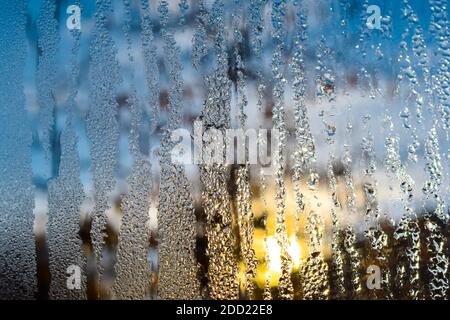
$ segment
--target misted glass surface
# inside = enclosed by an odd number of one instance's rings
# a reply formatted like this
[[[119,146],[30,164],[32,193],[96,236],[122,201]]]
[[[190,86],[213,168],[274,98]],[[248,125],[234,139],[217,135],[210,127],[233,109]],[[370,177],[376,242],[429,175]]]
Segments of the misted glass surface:
[[[414,0],[392,1],[370,0],[35,0],[5,0],[0,7],[0,299],[334,299],[448,299],[450,274],[450,42],[449,5],[447,0]]]

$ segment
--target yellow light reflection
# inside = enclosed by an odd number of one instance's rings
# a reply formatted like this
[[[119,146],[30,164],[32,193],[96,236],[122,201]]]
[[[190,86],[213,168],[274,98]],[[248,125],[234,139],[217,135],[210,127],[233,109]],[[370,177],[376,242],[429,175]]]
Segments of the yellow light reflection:
[[[276,240],[274,237],[268,237],[266,240],[267,248],[269,259],[269,269],[272,273],[276,273],[280,274],[281,272],[281,249]]]
[[[289,241],[288,252],[292,260],[292,265],[294,270],[298,270],[299,269],[302,262],[302,255],[301,248],[297,239],[295,236],[291,236]]]

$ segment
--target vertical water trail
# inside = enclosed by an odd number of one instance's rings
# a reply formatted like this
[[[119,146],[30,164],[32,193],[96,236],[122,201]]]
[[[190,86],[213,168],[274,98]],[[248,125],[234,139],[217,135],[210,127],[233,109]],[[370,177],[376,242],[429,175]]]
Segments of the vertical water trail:
[[[51,299],[86,299],[86,262],[82,252],[82,242],[78,234],[80,229],[80,209],[84,199],[83,186],[80,181],[79,170],[80,165],[77,150],[77,140],[75,128],[75,117],[69,114],[66,123],[66,127],[61,135],[61,143],[62,147],[61,156],[61,161],[59,169],[58,177],[50,182],[48,191],[49,199],[49,204],[48,241],[50,262],[51,282],[49,295]],[[73,272],[72,265],[79,269],[81,273],[81,287],[74,289],[68,288],[66,283],[69,275],[67,272]],[[68,104],[69,108],[77,107],[72,102]]]
[[[264,81],[263,70],[263,56],[262,58],[264,23],[264,11],[267,1],[268,0],[251,0],[248,5],[249,33],[250,43],[250,47],[254,55],[254,63],[255,65],[257,101],[256,105],[259,116],[264,115],[263,106],[264,108],[264,92],[266,88],[266,82]],[[266,174],[262,165],[259,171],[259,185],[261,202],[265,211],[265,218],[267,221],[267,204],[266,195],[267,191]],[[271,284],[271,272],[267,271],[267,274],[264,286],[263,297],[264,300],[271,300],[272,296],[270,282]],[[266,241],[269,236],[269,231],[266,227],[265,242],[264,240],[265,253],[264,262],[266,269],[269,270],[270,266],[270,262],[269,249]],[[267,144],[267,140],[262,133],[264,117],[259,125],[258,138],[258,145],[261,148]]]
[[[434,212],[427,212],[425,219],[425,229],[429,232],[426,243],[428,255],[428,260],[427,269],[430,277],[429,288],[429,294],[431,299],[445,299],[449,288],[449,283],[447,278],[447,274],[449,266],[448,250],[444,235],[442,232],[442,224],[447,223],[445,208],[443,201],[439,194],[440,186],[442,182],[442,169],[441,158],[439,152],[439,145],[436,128],[434,126],[429,132],[425,144],[425,148],[426,170],[428,174],[428,178],[422,189],[427,200],[434,199]]]
[[[236,181],[237,189],[237,206],[238,222],[240,234],[240,240],[241,252],[245,265],[245,278],[244,289],[247,297],[251,299],[253,297],[254,289],[254,280],[256,272],[257,262],[253,248],[253,215],[251,205],[251,197],[249,173],[248,166],[244,166],[238,169]]]
[[[86,116],[86,129],[90,144],[90,151],[92,160],[91,169],[93,180],[95,205],[93,211],[91,231],[92,243],[99,273],[103,275],[103,268],[101,264],[102,250],[104,243],[105,230],[107,221],[106,216],[106,211],[111,205],[110,197],[116,182],[114,174],[117,166],[119,131],[117,119],[118,107],[116,100],[116,91],[121,80],[119,73],[119,66],[116,57],[117,52],[110,33],[107,28],[107,21],[111,11],[111,0],[101,1],[96,1],[95,26],[94,36],[90,48],[89,92],[90,106]]]
[[[433,69],[433,75],[431,78],[432,96],[437,116],[441,121],[434,121],[433,129],[441,127],[445,134],[445,141],[441,141],[440,146],[436,136],[437,151],[442,149],[443,161],[447,164],[443,166],[445,171],[443,173],[445,177],[442,184],[442,192],[446,204],[443,203],[444,209],[448,212],[445,215],[447,225],[446,229],[448,235],[448,230],[450,207],[449,201],[450,197],[450,99],[450,47],[449,42],[450,32],[448,12],[448,1],[438,0],[430,0],[429,2],[432,13],[430,24],[430,30],[438,46],[434,46],[433,50],[434,56],[440,61]],[[447,252],[450,247],[450,239],[447,239]],[[450,269],[447,274],[450,281]],[[428,133],[434,135],[434,133],[430,132]]]
[[[337,183],[333,168],[333,164],[335,161],[335,154],[330,150],[327,167],[327,176],[329,183],[329,190],[331,194],[332,202],[330,211],[332,224],[332,238],[331,242],[332,252],[332,270],[334,274],[334,284],[333,282],[334,296],[337,298],[342,298],[345,293],[345,284],[343,260],[343,255],[340,244],[340,225],[337,212],[341,211],[341,205],[338,199],[337,190]],[[334,145],[334,141],[329,143]]]
[[[270,286],[271,280],[271,276],[270,269],[269,271],[268,269],[264,285],[263,296],[263,300],[272,300],[273,298],[271,290],[271,284]],[[268,252],[269,250],[267,242],[268,234],[269,233],[266,233],[265,246],[266,255],[265,256],[265,260],[266,268],[269,269],[269,268],[270,264],[270,257]]]
[[[345,281],[344,272],[343,255],[340,244],[341,242],[340,229],[340,225],[337,212],[341,210],[341,205],[337,197],[336,178],[334,174],[333,165],[335,158],[333,154],[330,153],[327,168],[327,177],[329,181],[329,187],[333,202],[330,210],[332,225],[332,238],[331,242],[332,256],[332,267],[333,281],[331,287],[333,290],[333,298],[343,298],[345,294]]]
[[[292,155],[293,163],[293,174],[292,181],[294,189],[295,203],[296,232],[299,232],[298,227],[298,221],[305,210],[305,198],[302,190],[303,176],[307,175],[309,166],[315,156],[315,147],[310,128],[308,115],[305,102],[306,86],[305,46],[307,39],[307,19],[305,9],[298,0],[294,2],[296,12],[295,27],[296,36],[294,39],[294,47],[291,65],[293,98],[293,107],[295,130],[295,150]]]
[[[326,44],[326,39],[322,35],[316,55],[317,57],[317,63],[316,70],[318,74],[316,81],[316,94],[319,99],[319,104],[321,107],[320,114],[324,127],[325,141],[329,146],[329,151],[327,165],[327,170],[328,186],[332,201],[330,210],[332,226],[332,270],[334,275],[333,280],[336,290],[335,294],[337,298],[342,297],[345,293],[344,282],[345,284],[343,265],[343,257],[340,245],[340,236],[339,234],[340,224],[336,213],[341,211],[341,205],[338,199],[337,190],[337,183],[333,167],[335,160],[335,140],[336,126],[332,119],[336,110],[335,102],[337,90],[336,86],[335,57],[334,52]],[[323,97],[328,100],[325,107],[323,105]],[[329,110],[324,109],[328,106]]]
[[[208,274],[210,295],[212,299],[238,299],[237,264],[235,254],[235,238],[233,228],[233,220],[229,195],[227,189],[228,172],[223,164],[202,164],[201,168],[201,180],[204,188],[202,194],[204,208],[207,218],[206,232],[208,240],[207,255],[209,259]],[[229,96],[230,84],[224,73],[219,70],[207,78],[208,91],[202,114],[205,131],[211,128],[229,127]],[[204,149],[208,149],[208,143],[205,143]]]
[[[216,69],[212,74],[206,77],[207,94],[200,119],[202,120],[203,131],[210,133],[210,140],[204,134],[202,147],[202,151],[213,150],[219,153],[219,163],[213,163],[204,157],[200,168],[200,177],[203,187],[202,196],[206,219],[206,233],[208,242],[206,253],[209,259],[208,272],[208,281],[209,294],[212,299],[237,299],[239,292],[237,273],[237,264],[235,252],[236,241],[233,229],[233,217],[231,207],[230,196],[227,189],[227,185],[229,174],[223,162],[223,139],[226,129],[230,127],[230,97],[231,83],[227,76],[228,68],[228,57],[226,49],[226,39],[224,19],[225,14],[223,1],[215,0],[210,13],[209,22],[215,33],[214,41],[216,54]]]
[[[263,15],[265,6],[268,0],[251,0],[248,4],[247,11],[248,21],[250,32],[249,36],[250,42],[251,47],[255,55],[261,54],[262,45],[263,45],[262,41],[262,37],[264,29],[264,19]]]
[[[82,241],[79,235],[80,227],[80,210],[86,196],[80,178],[80,160],[77,147],[78,139],[76,132],[76,124],[78,117],[78,107],[76,100],[78,93],[79,68],[78,60],[81,33],[77,28],[70,31],[73,41],[71,52],[71,76],[69,95],[65,103],[66,122],[60,138],[61,154],[59,169],[56,178],[50,181],[48,185],[48,239],[51,281],[49,295],[51,299],[87,299],[86,273],[86,261],[82,251]],[[78,267],[81,272],[81,287],[74,290],[67,287],[68,270],[72,266]]]
[[[416,104],[421,107],[424,103],[428,106],[427,110],[430,115],[433,126],[439,126],[438,116],[442,118],[442,123],[448,123],[449,116],[448,115],[450,107],[447,102],[447,111],[445,108],[445,102],[448,98],[448,72],[450,61],[448,58],[448,53],[450,49],[447,42],[443,41],[445,34],[449,32],[446,14],[440,2],[430,1],[431,8],[432,12],[430,30],[439,46],[434,52],[437,57],[442,56],[439,62],[440,66],[437,72],[439,80],[435,75],[431,76],[431,62],[427,53],[428,49],[424,37],[424,32],[419,22],[419,18],[406,0],[405,3],[405,10],[408,20],[408,27],[414,31],[411,37],[411,44],[413,53],[417,60],[418,68],[422,72],[423,86],[425,97],[419,95],[416,100]],[[446,182],[444,181],[443,185],[447,185],[446,190],[442,190],[447,193],[447,200],[450,194],[450,170],[446,170]],[[427,126],[424,122],[419,123],[421,129],[426,130]],[[443,155],[447,154],[446,159],[450,166],[449,149]],[[447,132],[446,138],[448,143],[449,136]],[[447,95],[444,93],[447,89]],[[444,73],[447,69],[447,74]],[[445,119],[447,113],[447,119]]]
[[[260,177],[259,184],[261,196],[261,201],[263,205],[264,210],[264,220],[265,232],[264,247],[265,251],[264,262],[267,273],[265,282],[264,286],[263,297],[264,300],[272,300],[271,283],[270,259],[270,254],[269,250],[268,241],[270,234],[269,228],[267,228],[267,224],[268,214],[267,210],[266,189],[265,175],[261,167],[260,173]],[[258,145],[261,146],[261,142],[262,138],[258,137],[259,140]]]
[[[352,106],[350,103],[347,108],[348,119],[346,125],[341,163],[342,163],[346,198],[346,210],[348,215],[343,219],[343,223],[340,241],[345,254],[344,257],[344,269],[347,275],[349,272],[349,279],[345,279],[345,285],[347,292],[347,297],[353,298],[360,296],[362,289],[361,282],[361,256],[358,250],[356,240],[356,234],[351,220],[357,216],[356,196],[353,175],[353,162],[351,150],[351,144],[353,136],[353,129]],[[349,0],[340,0],[341,18],[340,24],[342,31],[342,38],[347,39],[350,32],[349,28],[350,14],[350,4]],[[344,95],[349,96],[349,84],[346,75],[346,71],[343,71],[342,80],[344,83]]]
[[[443,154],[447,163],[445,173],[446,178],[444,182],[446,198],[450,200],[450,151],[449,147],[450,141],[450,56],[450,47],[449,43],[450,31],[448,13],[448,2],[440,0],[429,0],[430,8],[432,12],[430,26],[430,30],[439,47],[434,48],[433,53],[439,60],[439,64],[435,66],[433,75],[431,78],[432,97],[437,115],[441,119],[440,123],[437,118],[434,125],[438,128],[442,127],[446,139],[445,144],[447,147]],[[447,200],[447,211],[450,212],[449,205],[449,201]]]
[[[158,64],[157,47],[155,41],[155,36],[153,30],[154,26],[152,22],[152,13],[149,0],[140,0],[140,16],[141,26],[140,40],[142,48],[142,58],[144,67],[146,84],[145,86],[146,92],[143,104],[145,112],[149,121],[149,135],[147,143],[149,149],[150,165],[152,165],[152,152],[151,141],[157,134],[158,123],[160,116],[159,93],[159,79],[160,81]],[[151,298],[155,297],[155,291],[152,291]],[[153,266],[154,261],[150,261]],[[154,272],[153,267],[152,268],[151,272]],[[159,196],[159,190],[157,192]]]
[[[158,10],[160,14],[165,61],[165,65],[169,75],[169,114],[168,123],[161,141],[161,159],[160,163],[161,171],[160,198],[158,216],[158,226],[160,238],[158,297],[162,299],[200,299],[199,282],[197,278],[198,267],[195,257],[196,229],[196,222],[190,184],[186,177],[183,165],[174,163],[171,157],[175,142],[171,140],[171,135],[174,130],[181,128],[183,107],[182,103],[183,85],[181,74],[180,50],[175,41],[173,34],[168,28],[168,1],[161,1]],[[172,202],[176,199],[176,205]]]
[[[294,102],[293,107],[294,113],[295,129],[296,149],[293,155],[293,180],[295,196],[296,212],[296,218],[298,219],[305,209],[304,196],[301,189],[302,177],[306,172],[311,161],[315,156],[315,148],[309,124],[309,120],[306,107],[305,99],[306,85],[305,50],[305,44],[307,40],[307,32],[306,17],[301,6],[299,1],[295,2],[296,8],[296,36],[294,40],[295,45],[293,55],[291,66],[293,76],[292,87],[294,94]]]
[[[236,202],[240,240],[240,248],[243,261],[245,265],[245,281],[243,285],[246,296],[251,300],[254,293],[254,280],[256,272],[257,262],[253,246],[253,234],[254,228],[253,213],[251,203],[252,195],[250,189],[250,165],[247,158],[246,163],[238,167],[236,175]],[[235,43],[234,53],[236,61],[235,66],[237,77],[236,84],[237,90],[239,125],[243,132],[245,131],[247,115],[245,114],[248,104],[246,93],[247,85],[244,73],[245,67],[243,60],[239,51],[243,44],[243,36],[240,30],[240,25],[243,15],[242,5],[239,1],[235,0],[236,9],[233,15],[234,41]],[[242,146],[237,147],[245,150],[245,156],[250,155],[244,139]],[[241,143],[240,138],[236,143]]]
[[[349,0],[339,0],[339,9],[341,14],[339,24],[342,31],[341,32],[341,36],[345,38],[347,38],[347,37],[349,30],[349,24],[351,16],[350,17],[351,1]]]
[[[260,113],[262,111],[263,103],[264,96],[265,84],[263,76],[262,57],[262,47],[263,45],[262,40],[264,28],[264,10],[267,0],[251,0],[249,4],[248,10],[250,29],[250,45],[253,52],[255,56],[256,79],[257,95],[257,108]]]
[[[286,205],[285,200],[286,196],[285,183],[285,149],[287,137],[284,104],[284,88],[286,81],[283,74],[284,62],[283,63],[284,40],[286,31],[285,26],[286,12],[287,2],[283,0],[279,1],[275,0],[272,5],[272,11],[271,15],[272,21],[272,36],[275,46],[273,53],[271,66],[274,79],[273,96],[274,101],[273,114],[272,118],[274,129],[277,130],[279,145],[277,150],[274,151],[275,159],[271,159],[275,162],[276,206],[276,239],[281,251],[281,274],[279,282],[280,297],[283,299],[293,299],[293,287],[291,279],[291,258],[287,250],[288,242],[285,221],[285,217]]]
[[[40,53],[38,60],[38,66],[36,78],[36,82],[39,110],[39,133],[46,160],[52,161],[51,166],[55,164],[52,158],[52,134],[54,122],[54,115],[56,104],[54,91],[56,76],[56,68],[55,68],[59,42],[60,38],[58,32],[58,22],[55,17],[56,15],[56,5],[54,1],[50,0],[44,0],[41,5],[39,16],[37,23],[38,41],[38,46]]]
[[[411,28],[413,28],[413,33],[411,41],[412,49],[414,55],[418,61],[419,67],[422,73],[422,77],[424,85],[424,90],[426,98],[421,101],[417,99],[416,103],[421,104],[426,104],[428,113],[430,114],[433,121],[436,119],[436,114],[432,97],[431,70],[431,62],[429,57],[427,53],[428,50],[426,44],[425,37],[423,29],[419,23],[417,15],[413,14],[415,15],[410,15],[410,24],[412,24]]]
[[[321,203],[318,197],[319,180],[320,178],[316,168],[316,153],[315,144],[311,133],[308,115],[304,99],[305,89],[305,77],[304,64],[301,68],[299,64],[303,59],[305,49],[300,47],[298,52],[295,53],[293,62],[294,72],[294,84],[297,88],[294,91],[295,100],[294,103],[294,114],[296,121],[296,137],[299,148],[297,158],[294,170],[299,170],[298,175],[304,174],[308,174],[307,186],[312,195],[313,203],[308,204],[309,209],[307,220],[306,231],[309,236],[309,255],[304,266],[302,272],[304,299],[327,299],[329,295],[328,266],[324,261],[322,251],[323,223],[322,218],[319,212]],[[305,33],[305,17],[298,17],[298,23],[303,24],[298,27],[303,28],[302,32],[306,41]]]
[[[432,110],[434,104],[432,92],[436,92],[438,103],[438,111],[442,112],[442,100],[440,100],[440,88],[432,88],[429,77],[429,65],[425,50],[424,42],[422,38],[421,31],[417,16],[407,1],[404,1],[404,15],[408,22],[408,26],[402,35],[401,50],[399,61],[404,60],[404,65],[398,78],[400,82],[405,76],[408,80],[408,92],[411,92],[410,96],[414,97],[416,106],[416,120],[424,132],[426,128],[422,120],[421,110],[424,100],[420,93],[420,84],[414,68],[408,55],[407,38],[413,29],[414,33],[411,37],[412,51],[419,61],[419,66],[423,74],[424,89]],[[430,235],[426,244],[429,256],[428,269],[431,275],[430,294],[431,298],[443,298],[448,287],[448,281],[444,269],[448,269],[448,256],[444,255],[445,247],[441,226],[431,219],[433,215],[427,213],[426,217],[425,228]],[[433,126],[425,139],[425,153],[426,171],[430,173],[430,178],[425,184],[423,191],[426,199],[433,197],[436,205],[434,214],[445,223],[448,219],[444,200],[439,193],[443,175],[440,158],[438,137],[436,135],[436,128],[439,124],[436,117],[436,112],[430,110]],[[408,147],[408,158],[417,161],[417,151],[419,144],[416,132],[416,126],[409,120],[410,112],[406,106],[399,115],[403,118],[403,125],[414,138],[413,144]],[[401,185],[403,191],[407,192],[406,196],[411,202],[412,196],[412,186],[404,182]],[[411,236],[413,240],[417,238],[417,226],[411,223]],[[414,267],[418,269],[419,257],[410,257],[418,261]],[[417,295],[421,292],[417,289],[409,293]],[[403,235],[402,230],[404,223],[399,227],[399,235]],[[410,268],[410,272],[419,272],[413,268]],[[415,282],[411,282],[418,288],[419,284]],[[436,24],[435,18],[432,14],[432,19]],[[438,242],[444,247],[439,248]],[[411,210],[406,206],[407,211]]]
[[[145,103],[145,108],[150,120],[150,135],[154,134],[156,130],[160,113],[159,110],[159,73],[157,61],[157,57],[154,33],[153,32],[153,25],[151,19],[151,14],[149,6],[149,0],[141,0],[141,34],[140,38],[141,40],[143,60],[144,64],[147,89],[147,103]]]
[[[40,197],[36,194],[35,199],[36,203],[41,198],[48,203],[48,181],[53,178],[58,174],[58,168],[61,155],[57,140],[60,132],[56,132],[56,116],[58,113],[56,98],[56,92],[57,56],[59,48],[59,44],[58,21],[56,20],[57,12],[57,6],[54,1],[43,0],[40,4],[38,19],[36,24],[37,34],[37,68],[35,78],[37,115],[36,113],[36,120],[32,121],[33,125],[33,142],[43,154],[39,152],[33,153],[32,163],[41,160],[43,164],[34,173],[33,178],[43,179],[41,185],[36,189],[42,193]],[[43,231],[36,234],[42,245],[38,244],[37,251],[43,254],[38,254],[38,266],[47,265],[48,262],[42,257],[47,256],[46,229],[46,224],[43,222]],[[37,217],[48,218],[48,207],[41,212]],[[38,268],[38,273],[40,273],[41,268]],[[41,281],[38,284],[40,288]]]
[[[367,228],[365,235],[369,242],[369,248],[373,251],[375,260],[378,267],[382,270],[381,289],[380,293],[383,298],[387,299],[391,298],[390,283],[391,274],[389,268],[387,249],[389,244],[387,234],[382,228],[380,219],[381,213],[378,196],[378,184],[375,176],[376,170],[376,158],[374,147],[374,137],[369,122],[371,116],[364,116],[363,121],[364,131],[368,133],[362,140],[361,145],[364,177],[363,178],[363,187],[366,203],[365,216],[365,220]],[[378,292],[371,291],[377,296]]]
[[[205,7],[204,0],[199,0],[199,12],[196,18],[197,24],[192,41],[193,42],[192,49],[192,62],[193,66],[197,69],[199,68],[202,60],[208,53],[207,47],[208,37],[206,27],[210,20],[209,13]]]
[[[2,31],[0,35],[0,60],[3,64],[0,76],[0,119],[2,126],[0,133],[0,190],[0,251],[0,299],[33,299],[36,291],[36,266],[35,245],[33,233],[33,194],[31,156],[31,128],[25,106],[23,70],[26,54],[26,18],[25,13],[27,1],[20,0],[13,2],[3,2],[0,14],[0,26]]]
[[[410,87],[416,86],[417,90],[421,87],[417,77],[415,79],[416,71],[421,71],[423,83],[422,88],[427,96],[429,105],[428,110],[433,119],[435,118],[435,113],[432,106],[433,102],[428,96],[431,94],[430,63],[428,56],[422,27],[420,25],[418,16],[410,5],[408,0],[404,0],[404,18],[407,19],[408,26],[402,35],[402,41],[406,42],[410,41],[413,54],[417,61],[417,65],[416,70],[412,70],[411,75],[407,72],[405,74],[410,77]],[[421,95],[419,89],[417,92],[413,92],[415,100],[414,102],[416,107],[416,119],[418,124],[422,127],[424,126],[423,107],[425,100],[423,96]],[[407,56],[406,48],[401,47],[405,54],[406,70],[409,70],[408,63],[411,63],[411,59]],[[406,36],[410,36],[411,37],[407,39]]]
[[[318,211],[321,205],[317,195],[318,190],[319,176],[315,168],[316,164],[316,151],[313,137],[311,132],[308,113],[305,101],[306,82],[305,59],[305,43],[307,39],[306,26],[306,17],[300,3],[296,2],[296,8],[297,12],[296,21],[296,31],[297,35],[294,41],[295,46],[292,64],[293,80],[294,102],[294,114],[296,143],[297,147],[294,153],[294,175],[293,179],[296,201],[296,206],[297,214],[301,214],[306,206],[308,209],[308,214],[306,231],[309,235],[309,256],[302,271],[303,289],[305,299],[320,299],[327,298],[329,294],[329,286],[327,277],[328,269],[323,259],[321,251],[322,233],[323,223]],[[301,190],[301,177],[306,174],[308,175],[308,180],[306,184],[311,194],[314,203],[304,203],[303,196]],[[336,258],[336,263],[340,260]],[[341,273],[338,277],[342,277]]]
[[[357,45],[355,46],[363,58],[363,62],[358,65],[359,69],[357,75],[359,84],[362,91],[361,94],[365,95],[368,89],[370,98],[375,98],[375,89],[373,86],[369,72],[367,69],[365,64],[367,55],[367,51],[366,47],[368,42],[369,34],[368,28],[366,26],[366,22],[368,18],[367,9],[369,5],[368,0],[364,0],[360,9],[361,10],[360,21],[361,26]]]
[[[351,224],[351,222],[347,222],[343,234],[343,243],[344,249],[348,256],[350,273],[351,295],[357,297],[360,293],[362,289],[361,286],[360,272],[361,268],[361,259],[360,254],[356,248],[356,237],[354,229]],[[350,141],[351,141],[353,126],[351,121],[349,121],[346,126],[345,143],[344,141],[343,149],[342,162],[344,170],[344,175],[346,195],[346,204],[349,217],[355,217],[357,213],[356,198],[352,170],[352,159]],[[348,113],[351,114],[351,104],[348,108]]]
[[[186,14],[189,9],[189,5],[188,0],[180,0],[178,4],[179,9],[181,14],[181,16],[179,20],[179,25],[182,26],[185,24],[186,20]]]
[[[412,136],[412,141],[408,146],[408,161],[415,164],[418,160],[417,151],[420,146],[416,126],[411,120],[411,112],[408,105],[415,104],[416,108],[416,113],[415,117],[419,124],[423,123],[422,107],[423,99],[420,93],[420,86],[415,68],[412,64],[411,58],[408,53],[408,36],[410,32],[410,28],[413,28],[413,21],[417,20],[414,13],[407,3],[405,5],[405,17],[408,21],[408,26],[402,34],[402,39],[400,43],[400,52],[398,60],[401,67],[397,78],[398,84],[396,89],[397,93],[401,89],[400,87],[404,79],[408,85],[407,95],[401,100],[406,101],[400,113],[404,128],[408,129],[408,136]]]
[[[363,131],[368,133],[362,139],[361,146],[363,169],[363,188],[366,202],[365,221],[367,228],[365,235],[369,242],[369,248],[372,252],[377,266],[382,270],[381,289],[378,293],[372,289],[371,293],[377,297],[380,293],[383,299],[388,299],[392,297],[390,286],[391,273],[389,269],[388,252],[388,236],[381,226],[381,212],[378,200],[378,191],[377,180],[375,176],[377,170],[376,165],[376,156],[374,148],[374,136],[370,127],[371,115],[368,114],[363,116],[362,120],[363,124]],[[366,22],[368,17],[367,13],[368,1],[365,0],[362,7],[362,21],[358,45],[356,47],[364,59],[360,65],[360,70],[358,87],[364,93],[364,85],[369,84],[369,97],[373,99],[375,98],[376,91],[372,84],[371,78],[369,73],[364,65],[366,63],[368,38],[370,36]],[[382,24],[382,28],[386,27]]]
[[[129,151],[133,159],[133,163],[130,174],[126,180],[128,188],[121,200],[121,207],[123,215],[118,236],[117,259],[115,266],[116,278],[112,289],[114,297],[122,299],[143,299],[148,295],[151,281],[151,268],[148,260],[149,230],[149,213],[151,185],[151,168],[149,162],[140,151],[139,140],[139,131],[143,115],[143,111],[138,100],[134,80],[134,72],[130,71],[129,87],[130,95],[127,100],[131,115],[131,125],[129,137]],[[126,40],[129,65],[133,66],[134,60],[133,49],[130,31],[131,27],[131,3],[127,0],[123,0],[125,19],[123,26],[123,32]]]
[[[390,131],[385,140],[385,167],[387,172],[394,174],[400,186],[402,193],[402,201],[405,212],[400,221],[394,233],[395,245],[400,249],[397,255],[397,267],[396,282],[399,292],[405,287],[409,289],[407,295],[409,299],[418,299],[422,298],[420,278],[420,231],[419,226],[416,220],[417,216],[412,204],[414,180],[407,172],[406,168],[401,162],[399,148],[399,137],[392,132],[394,128],[391,118],[386,115],[385,121]]]
[[[450,48],[448,41],[450,35],[450,31],[448,15],[448,2],[445,0],[429,0],[430,8],[432,12],[430,24],[430,29],[438,45],[438,48],[434,50],[434,54],[438,57],[439,61],[437,68],[436,72],[432,77],[433,88],[432,88],[436,98],[438,115],[441,121],[440,125],[446,134],[447,143],[449,140],[450,118],[450,90],[449,86],[450,80],[449,78],[450,60],[449,54]]]
[[[405,247],[397,252],[396,283],[400,292],[402,288],[407,287],[407,297],[413,299],[419,299],[423,297],[420,282],[420,231],[415,210],[412,204],[413,196],[414,179],[407,172],[407,166],[417,162],[420,144],[416,124],[410,120],[411,113],[407,104],[415,104],[415,118],[419,128],[425,131],[423,112],[424,99],[421,93],[421,85],[411,58],[408,53],[408,41],[411,41],[413,54],[418,59],[424,83],[423,90],[429,95],[430,91],[429,66],[421,28],[417,16],[407,0],[404,1],[403,15],[408,24],[403,33],[400,45],[400,53],[398,61],[402,66],[397,78],[398,82],[397,93],[404,78],[407,82],[408,88],[408,96],[404,98],[407,102],[400,112],[403,126],[414,140],[407,146],[408,156],[408,162],[405,166],[400,160],[399,142],[400,136],[393,134],[393,124],[390,117],[386,116],[385,121],[390,130],[390,132],[385,141],[385,166],[388,173],[394,174],[399,183],[402,194],[401,200],[405,211],[394,233],[394,238],[398,247]],[[428,111],[434,113],[429,106]],[[430,98],[427,103],[432,103]]]
[[[266,88],[266,82],[264,81],[263,70],[263,59],[262,55],[263,43],[264,19],[264,10],[267,0],[250,0],[248,7],[248,16],[250,27],[249,34],[251,51],[254,55],[255,71],[256,80],[257,102],[256,104],[259,115],[263,114],[264,92]],[[264,196],[266,192],[266,188],[265,173],[263,168],[260,168],[260,184],[262,201],[266,209],[267,206]],[[263,146],[267,142],[263,136],[262,136],[261,130],[258,133],[258,144]],[[262,128],[262,123],[260,123],[259,127],[260,130]],[[261,122],[264,122],[263,118]]]

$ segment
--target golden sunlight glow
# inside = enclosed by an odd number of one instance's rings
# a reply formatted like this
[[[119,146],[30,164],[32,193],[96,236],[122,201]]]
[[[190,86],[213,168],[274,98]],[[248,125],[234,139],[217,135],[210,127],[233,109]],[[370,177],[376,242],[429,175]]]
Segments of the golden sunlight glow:
[[[289,242],[288,252],[292,260],[292,264],[293,268],[298,270],[301,264],[302,260],[301,248],[295,236],[291,236]]]
[[[268,237],[266,240],[269,259],[269,268],[270,272],[277,273],[281,273],[281,249],[277,242],[277,240],[273,237]]]

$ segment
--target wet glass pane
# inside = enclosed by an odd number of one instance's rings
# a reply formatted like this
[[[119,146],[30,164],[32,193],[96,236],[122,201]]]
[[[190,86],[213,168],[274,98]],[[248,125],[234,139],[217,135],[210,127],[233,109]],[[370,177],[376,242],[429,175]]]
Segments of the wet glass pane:
[[[450,77],[449,12],[446,0],[363,1],[351,0],[173,0],[66,0],[2,1],[0,20],[0,299],[122,299],[141,300],[248,299],[449,299],[450,219]]]

